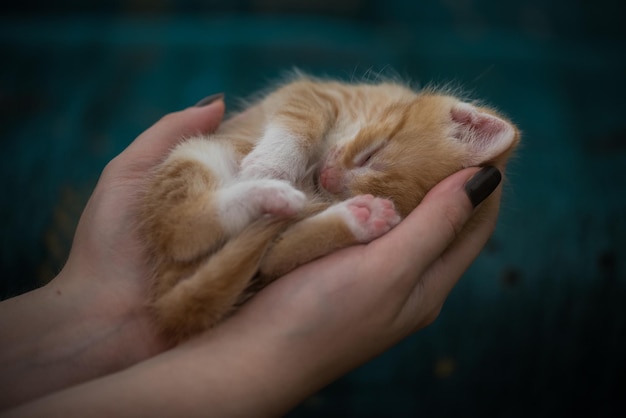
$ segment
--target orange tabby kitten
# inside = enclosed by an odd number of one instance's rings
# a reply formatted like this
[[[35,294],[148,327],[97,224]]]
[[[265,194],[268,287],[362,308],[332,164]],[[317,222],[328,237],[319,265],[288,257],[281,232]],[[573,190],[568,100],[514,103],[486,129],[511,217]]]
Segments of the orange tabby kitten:
[[[152,304],[159,327],[172,342],[177,342],[220,321],[258,288],[298,266],[340,248],[373,240],[392,228],[417,205],[430,188],[447,176],[462,168],[490,163],[503,163],[519,140],[518,130],[495,111],[463,102],[452,96],[431,91],[415,92],[400,84],[385,82],[377,84],[351,84],[300,77],[277,89],[247,109],[243,115],[225,122],[215,134],[188,139],[175,148],[157,170],[142,203],[142,230],[154,268]]]

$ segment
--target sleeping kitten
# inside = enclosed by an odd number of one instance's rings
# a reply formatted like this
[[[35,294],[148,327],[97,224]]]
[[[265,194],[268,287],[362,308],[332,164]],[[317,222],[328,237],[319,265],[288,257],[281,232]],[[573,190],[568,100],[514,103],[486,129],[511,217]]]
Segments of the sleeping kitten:
[[[174,343],[213,326],[258,289],[300,265],[340,248],[373,240],[390,230],[418,204],[429,189],[444,178],[462,168],[490,163],[503,164],[519,140],[518,130],[508,121],[491,109],[463,102],[452,96],[431,91],[415,92],[397,83],[353,84],[300,77],[283,85],[249,108],[240,116],[223,123],[215,134],[188,139],[176,147],[156,171],[142,203],[142,231],[154,269],[152,305],[158,325],[168,339]]]

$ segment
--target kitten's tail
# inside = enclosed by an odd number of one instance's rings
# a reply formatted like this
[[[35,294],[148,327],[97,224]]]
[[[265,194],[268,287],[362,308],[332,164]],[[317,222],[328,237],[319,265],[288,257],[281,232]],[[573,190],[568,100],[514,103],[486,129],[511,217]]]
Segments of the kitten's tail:
[[[153,303],[152,307],[156,315],[158,325],[168,340],[178,342],[194,334],[209,328],[228,315],[241,300],[258,270],[260,261],[272,242],[292,221],[288,219],[260,219],[244,229],[241,233],[229,241],[198,268],[192,276],[180,282]]]

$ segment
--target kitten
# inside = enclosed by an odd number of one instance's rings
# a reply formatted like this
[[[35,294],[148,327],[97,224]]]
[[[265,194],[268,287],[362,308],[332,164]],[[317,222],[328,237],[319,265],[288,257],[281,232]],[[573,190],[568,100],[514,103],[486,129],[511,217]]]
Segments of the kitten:
[[[224,122],[215,134],[188,139],[176,147],[156,171],[142,203],[142,231],[154,269],[152,305],[158,325],[168,339],[174,343],[213,326],[258,289],[300,265],[340,248],[373,240],[390,230],[418,204],[429,189],[444,178],[465,167],[496,163],[503,165],[520,138],[514,125],[491,109],[463,102],[455,97],[432,90],[417,92],[397,83],[349,84],[300,76],[267,95],[239,116]]]

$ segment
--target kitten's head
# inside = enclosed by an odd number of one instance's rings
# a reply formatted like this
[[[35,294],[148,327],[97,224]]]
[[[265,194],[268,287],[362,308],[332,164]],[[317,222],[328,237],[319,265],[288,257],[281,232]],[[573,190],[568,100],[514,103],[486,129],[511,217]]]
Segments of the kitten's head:
[[[406,216],[421,200],[429,189],[449,175],[465,167],[490,164],[502,167],[519,140],[519,132],[514,125],[491,109],[468,104],[454,97],[430,92],[418,94],[408,91],[402,96],[394,95],[393,99],[382,100],[382,108],[372,113],[371,119],[354,130],[356,134],[341,140],[331,148],[320,170],[320,185],[330,193],[343,198],[359,194],[371,194],[392,199],[402,216]]]

